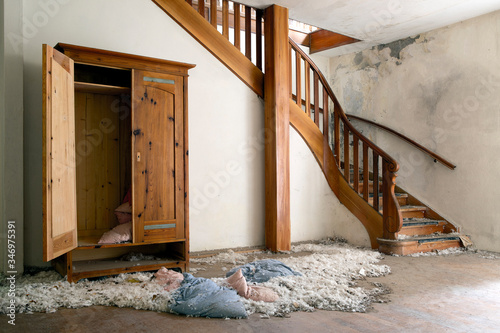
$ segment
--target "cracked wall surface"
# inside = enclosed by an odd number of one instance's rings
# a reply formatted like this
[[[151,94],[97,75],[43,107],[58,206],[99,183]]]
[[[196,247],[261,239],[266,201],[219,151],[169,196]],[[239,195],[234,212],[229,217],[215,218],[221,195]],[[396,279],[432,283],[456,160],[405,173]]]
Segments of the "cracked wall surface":
[[[330,83],[346,113],[354,114],[387,126],[411,138],[457,165],[454,171],[434,162],[431,158],[387,133],[353,122],[367,136],[397,159],[401,166],[397,179],[397,183],[454,223],[462,227],[463,232],[470,235],[479,249],[500,251],[500,218],[497,209],[500,190],[500,113],[500,11],[486,15],[391,43],[377,46],[367,50],[330,59]]]

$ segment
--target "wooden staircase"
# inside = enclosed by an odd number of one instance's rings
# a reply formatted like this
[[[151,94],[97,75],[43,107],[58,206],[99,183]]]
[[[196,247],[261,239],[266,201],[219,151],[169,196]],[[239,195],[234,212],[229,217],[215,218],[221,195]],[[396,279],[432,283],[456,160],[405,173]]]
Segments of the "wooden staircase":
[[[460,234],[459,230],[456,226],[449,222],[429,207],[400,188],[397,188],[396,196],[400,205],[400,209],[403,219],[403,224],[396,240],[384,239],[382,238],[378,239],[379,247],[380,251],[387,254],[405,255],[422,252],[427,252],[462,247],[462,241],[469,242],[468,238]]]
[[[286,91],[290,93],[285,119],[289,117],[289,122],[302,137],[315,157],[326,178],[329,185],[339,199],[360,221],[368,232],[372,247],[388,254],[406,255],[418,252],[426,252],[461,246],[467,241],[467,237],[460,235],[457,227],[407,192],[396,186],[396,179],[399,165],[392,157],[356,130],[347,117],[323,74],[310,58],[293,40],[289,39],[288,48],[279,40],[280,49],[275,55],[288,54],[289,71],[285,76],[289,81]],[[266,73],[271,73],[267,65],[272,62],[262,60],[262,34],[273,33],[273,22],[268,23],[264,11],[227,0],[152,0],[262,98],[273,98],[264,87],[265,77],[261,67],[265,63]],[[240,34],[235,33],[233,39],[229,38],[229,27],[237,31],[244,31],[244,42],[240,40]],[[251,45],[257,45],[257,51],[252,59]],[[274,52],[266,46],[266,57]],[[279,237],[278,227],[270,232]],[[277,36],[264,36],[268,42]],[[268,229],[266,220],[266,243]],[[221,26],[222,34],[216,29]],[[266,147],[266,165],[268,151]],[[283,94],[279,102],[283,102]]]

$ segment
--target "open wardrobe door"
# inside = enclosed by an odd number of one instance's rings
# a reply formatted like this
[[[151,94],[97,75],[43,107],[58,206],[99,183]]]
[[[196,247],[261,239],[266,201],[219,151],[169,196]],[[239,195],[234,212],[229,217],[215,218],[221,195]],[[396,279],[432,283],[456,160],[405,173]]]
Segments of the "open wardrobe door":
[[[76,171],[75,144],[74,93],[74,64],[72,60],[58,51],[47,45],[43,45],[43,234],[44,250],[43,257],[45,261],[51,260],[77,247]]]

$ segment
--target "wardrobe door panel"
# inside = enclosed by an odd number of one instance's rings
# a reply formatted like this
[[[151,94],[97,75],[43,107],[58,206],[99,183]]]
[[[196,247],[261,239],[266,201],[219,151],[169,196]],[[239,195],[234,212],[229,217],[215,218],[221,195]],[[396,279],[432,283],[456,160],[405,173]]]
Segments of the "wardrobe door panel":
[[[184,192],[183,147],[183,82],[182,77],[159,73],[133,70],[133,99],[132,133],[133,197],[134,242],[153,242],[172,239],[179,239],[184,238]]]
[[[77,247],[76,178],[75,149],[74,88],[74,64],[72,60],[48,45],[43,45],[43,156],[43,257],[45,261],[51,260]]]

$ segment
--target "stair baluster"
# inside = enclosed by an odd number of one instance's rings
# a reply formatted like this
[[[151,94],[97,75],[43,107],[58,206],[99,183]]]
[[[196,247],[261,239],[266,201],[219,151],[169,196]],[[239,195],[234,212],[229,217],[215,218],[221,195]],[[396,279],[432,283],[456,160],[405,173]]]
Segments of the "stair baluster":
[[[227,0],[197,0],[199,1],[185,0],[190,5],[214,27],[221,27],[221,34],[228,40],[232,39],[231,43],[242,52],[242,46],[241,35],[242,26],[241,22],[243,13],[244,23],[244,54],[248,59],[254,63],[259,70],[263,71],[263,24],[265,24],[263,10],[244,5],[239,3]],[[231,27],[234,29],[234,35],[231,39],[230,32]],[[253,56],[252,45],[255,45],[255,57]]]
[[[471,243],[466,236],[458,234],[459,228],[448,221],[417,199],[394,184],[399,166],[395,160],[356,130],[347,118],[360,119],[352,115],[346,116],[324,76],[304,51],[291,40],[288,53],[291,59],[290,69],[295,68],[295,78],[290,74],[289,82],[291,99],[289,107],[290,122],[304,139],[322,168],[330,186],[339,199],[364,225],[368,233],[372,247],[385,253],[406,254],[461,246],[461,242]],[[241,4],[226,0],[206,0],[198,6],[198,2],[190,0],[152,0],[232,71],[259,96],[264,98],[264,75],[261,69],[262,65],[262,28],[265,23],[261,10],[252,8],[247,16],[248,9],[241,10]],[[254,63],[245,56],[240,37],[242,27],[246,35],[256,36],[256,45]],[[434,157],[452,170],[455,166],[402,135],[385,127],[363,119],[394,134]],[[236,33],[233,39],[229,31],[233,27]],[[250,23],[243,28],[241,22],[248,22],[250,17]],[[333,136],[329,137],[331,128]]]
[[[290,39],[291,46],[295,53],[290,55],[291,59],[295,58],[295,67],[291,72],[296,76],[290,80],[295,83],[295,92],[292,96],[299,107],[305,106],[304,111],[321,131],[320,120],[320,113],[323,112],[323,134],[330,131],[328,122],[329,104],[331,100],[333,107],[333,152],[337,166],[343,173],[344,177],[354,191],[362,196],[377,212],[382,214],[384,223],[384,237],[391,239],[397,238],[397,232],[401,229],[403,222],[395,192],[395,178],[399,166],[394,159],[355,129],[349,121],[323,75],[309,57]],[[361,141],[362,147],[362,191],[360,191],[360,179],[359,146]],[[320,106],[320,92],[323,92],[323,110]],[[303,83],[305,88],[303,100],[301,88]],[[382,163],[382,176],[380,172],[380,163]],[[313,89],[313,96],[311,96],[311,84]],[[303,72],[301,64],[304,60]],[[310,114],[314,112],[314,119]],[[351,141],[353,146],[351,150]]]

